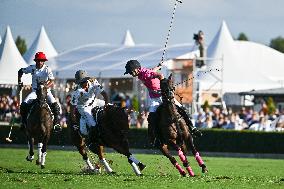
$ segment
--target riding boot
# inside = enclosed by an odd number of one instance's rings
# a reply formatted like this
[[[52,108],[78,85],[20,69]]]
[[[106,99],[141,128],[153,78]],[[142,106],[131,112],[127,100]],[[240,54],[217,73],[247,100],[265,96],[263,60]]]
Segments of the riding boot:
[[[193,124],[189,117],[185,111],[182,107],[177,106],[178,112],[183,118],[185,120],[186,124],[188,127],[191,134],[198,137],[201,137],[202,135],[201,131],[198,130]]]
[[[54,116],[53,124],[54,126],[54,131],[60,131],[62,130],[61,126],[59,122],[60,118],[60,108],[57,102],[51,104],[51,109]]]
[[[153,112],[150,112],[148,116],[148,140],[151,145],[155,147],[156,146],[158,145],[158,141],[159,141],[158,137],[157,124],[157,113]]]
[[[24,102],[22,102],[20,106],[21,121],[20,130],[24,131],[26,129],[27,121],[27,117],[29,109],[29,107],[28,103]]]

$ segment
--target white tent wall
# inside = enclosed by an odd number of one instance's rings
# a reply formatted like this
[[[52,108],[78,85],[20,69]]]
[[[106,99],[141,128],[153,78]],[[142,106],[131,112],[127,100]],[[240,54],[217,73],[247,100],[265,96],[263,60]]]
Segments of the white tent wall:
[[[281,87],[278,80],[284,80],[280,70],[284,70],[284,54],[276,51],[266,46],[252,42],[246,41],[234,41],[224,20],[218,32],[210,44],[207,51],[209,61],[207,61],[207,70],[211,69],[215,71],[205,73],[200,70],[198,80],[199,81],[201,90],[220,90],[223,94],[226,92],[238,92],[261,89]],[[214,69],[219,69],[222,71],[217,71]]]
[[[18,83],[18,70],[21,68],[27,67],[28,66],[22,57],[16,46],[9,26],[8,26],[3,40],[0,46],[0,84],[4,84],[15,85]],[[22,77],[22,80],[26,85],[31,84],[31,76],[32,75],[28,74]]]

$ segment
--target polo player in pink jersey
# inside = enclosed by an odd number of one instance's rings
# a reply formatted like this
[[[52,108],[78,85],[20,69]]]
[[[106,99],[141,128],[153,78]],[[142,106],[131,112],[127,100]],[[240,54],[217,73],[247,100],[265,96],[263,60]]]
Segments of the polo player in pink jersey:
[[[160,85],[160,80],[164,79],[164,78],[163,74],[158,72],[159,68],[160,70],[160,65],[152,69],[142,68],[140,64],[137,60],[129,60],[126,65],[125,68],[126,70],[124,74],[129,74],[134,77],[138,77],[138,79],[142,81],[147,88],[149,93],[150,99],[150,103],[148,121],[148,133],[149,141],[152,145],[153,144],[158,133],[156,132],[155,127],[157,120],[156,110],[162,102],[161,92]],[[203,134],[195,127],[194,127],[191,121],[179,102],[175,99],[175,103],[178,107],[178,111],[184,119],[189,128],[190,131],[193,135],[200,136]]]

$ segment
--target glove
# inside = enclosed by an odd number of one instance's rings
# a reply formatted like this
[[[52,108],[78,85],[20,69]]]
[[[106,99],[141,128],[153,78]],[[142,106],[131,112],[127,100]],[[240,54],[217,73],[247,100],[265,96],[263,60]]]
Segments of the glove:
[[[192,130],[192,134],[197,137],[201,137],[203,135],[201,131],[199,131],[195,126]]]
[[[18,82],[18,87],[22,87],[21,88],[23,87],[23,82]]]

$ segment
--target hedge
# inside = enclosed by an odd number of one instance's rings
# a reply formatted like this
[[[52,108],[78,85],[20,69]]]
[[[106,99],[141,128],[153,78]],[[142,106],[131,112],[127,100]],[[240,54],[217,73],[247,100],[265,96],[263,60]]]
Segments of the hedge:
[[[213,129],[208,130],[202,130],[203,136],[199,138],[194,138],[195,146],[199,151],[212,152],[225,152],[248,153],[263,153],[284,154],[284,132],[270,132],[242,131],[229,130]],[[131,148],[135,148],[146,149],[150,147],[147,141],[147,129],[135,129],[131,128],[129,132],[129,142]],[[69,129],[63,129],[62,133],[53,133],[49,142],[50,145],[72,145]],[[19,130],[19,127],[15,126],[12,131],[11,139],[13,140],[13,144],[26,144],[26,138],[23,132]],[[5,138],[8,136],[10,127],[8,126],[0,126],[0,144],[6,144]]]

